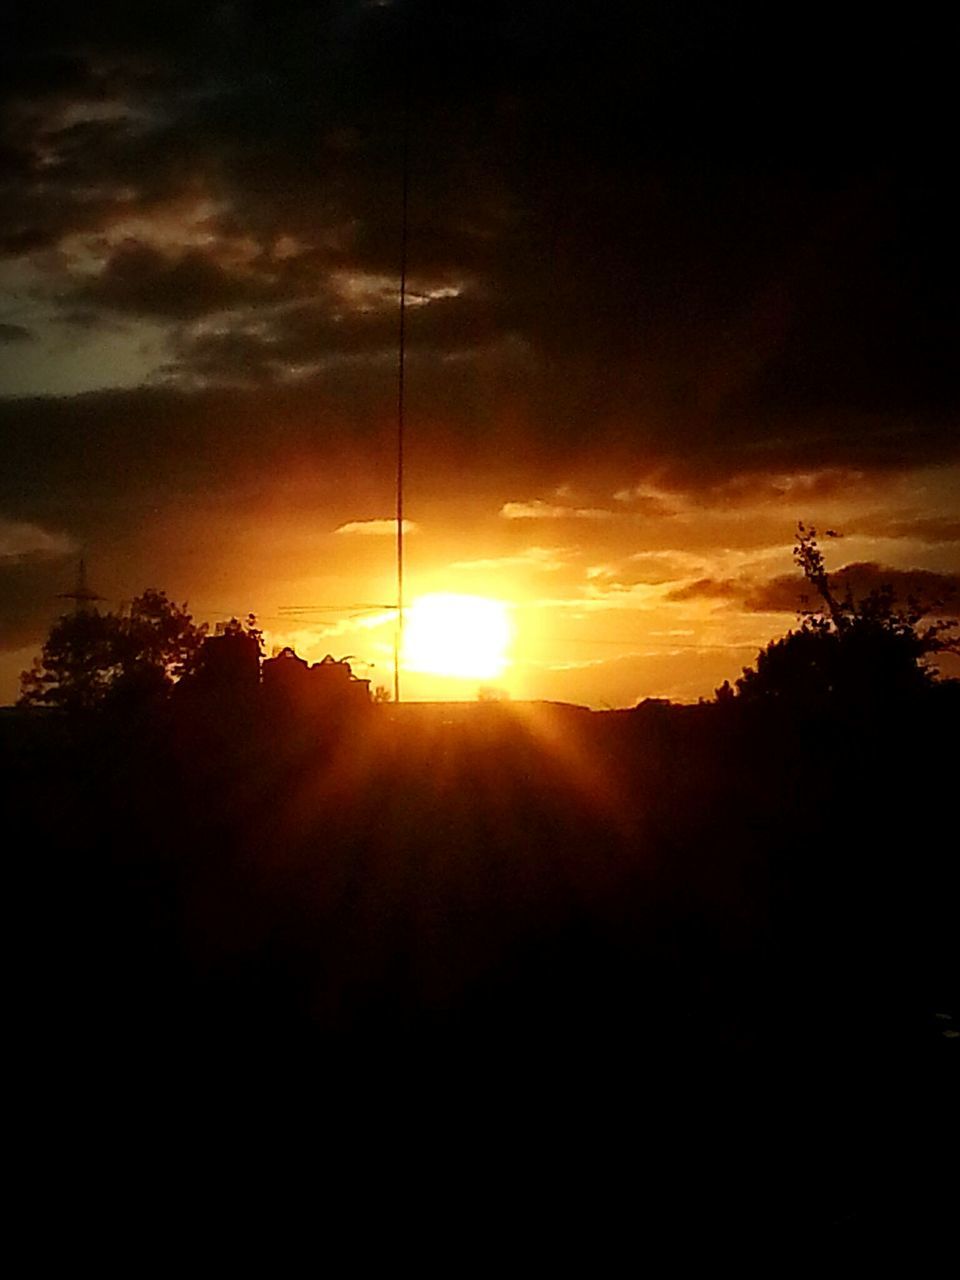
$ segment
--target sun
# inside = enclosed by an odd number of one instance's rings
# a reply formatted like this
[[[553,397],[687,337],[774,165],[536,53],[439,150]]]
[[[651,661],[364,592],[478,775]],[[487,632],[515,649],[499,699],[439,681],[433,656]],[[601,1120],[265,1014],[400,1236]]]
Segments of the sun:
[[[500,676],[509,663],[508,654],[512,632],[507,606],[502,601],[478,596],[439,593],[419,596],[406,613],[404,627],[403,664],[410,671],[446,676],[487,679]]]

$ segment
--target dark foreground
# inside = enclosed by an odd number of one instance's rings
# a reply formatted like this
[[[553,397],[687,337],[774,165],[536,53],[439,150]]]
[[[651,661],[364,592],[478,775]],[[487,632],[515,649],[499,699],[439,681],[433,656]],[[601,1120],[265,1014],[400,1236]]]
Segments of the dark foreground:
[[[186,1171],[210,1132],[221,1157],[274,1145],[273,1167],[288,1167],[291,1145],[360,1189],[361,1198],[427,1193],[484,1209],[491,1229],[516,1213],[528,1223],[542,1195],[560,1217],[598,1203],[619,1224],[724,1222],[728,1228],[828,1241],[945,1223],[940,1159],[950,1147],[957,1082],[957,1009],[956,698],[945,688],[919,703],[848,717],[747,714],[735,705],[603,714],[481,706],[459,724],[379,712],[341,730],[273,720],[241,706],[67,725],[36,717],[3,725],[13,919],[18,1093],[35,1119],[34,1155],[96,1147],[129,1168],[162,1149]]]

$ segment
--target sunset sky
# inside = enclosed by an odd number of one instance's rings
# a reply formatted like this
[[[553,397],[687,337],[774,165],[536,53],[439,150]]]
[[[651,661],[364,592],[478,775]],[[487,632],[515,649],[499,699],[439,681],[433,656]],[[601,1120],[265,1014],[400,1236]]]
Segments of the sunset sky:
[[[407,697],[474,697],[484,683],[513,695],[623,707],[650,695],[693,701],[752,661],[759,646],[793,625],[801,586],[790,556],[797,519],[841,531],[827,558],[863,591],[882,581],[946,600],[960,589],[960,434],[957,415],[956,220],[953,210],[955,43],[938,9],[808,5],[431,2],[5,4],[0,21],[0,704],[11,701],[85,555],[91,582],[111,608],[154,585],[211,623],[254,610],[271,647],[291,643],[306,657],[355,655],[357,673],[391,687],[398,279],[404,112],[409,118],[409,307],[407,315],[407,597],[450,592],[506,602],[512,662],[492,680],[409,673]]]

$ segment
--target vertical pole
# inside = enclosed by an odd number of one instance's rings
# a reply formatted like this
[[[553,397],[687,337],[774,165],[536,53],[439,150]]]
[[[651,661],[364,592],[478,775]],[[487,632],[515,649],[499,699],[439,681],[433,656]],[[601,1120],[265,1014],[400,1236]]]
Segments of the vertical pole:
[[[405,395],[405,321],[408,225],[408,167],[409,106],[405,98],[403,124],[402,170],[401,248],[400,265],[397,398],[397,455],[396,510],[397,609],[394,642],[394,702],[399,703],[401,699],[400,684],[400,664],[403,642],[404,614],[403,475],[404,463]]]

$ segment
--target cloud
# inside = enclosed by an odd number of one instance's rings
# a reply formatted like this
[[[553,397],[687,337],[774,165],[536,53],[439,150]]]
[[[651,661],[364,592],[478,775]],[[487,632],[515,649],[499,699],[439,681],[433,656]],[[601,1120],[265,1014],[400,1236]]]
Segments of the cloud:
[[[895,600],[904,605],[910,600],[915,600],[923,607],[931,610],[954,606],[960,591],[960,574],[941,573],[920,569],[897,569],[872,562],[857,562],[843,567],[829,575],[832,590],[842,596],[849,588],[855,600],[862,600],[873,591],[889,587],[893,592]],[[799,582],[796,576],[783,575],[773,579],[758,588],[743,592],[743,607],[750,611],[757,612],[776,611],[789,612],[808,607],[818,607],[821,601],[810,584]]]
[[[114,530],[142,526],[145,512],[189,499],[199,501],[230,492],[241,479],[307,477],[332,499],[338,497],[336,516],[356,498],[341,478],[349,474],[352,484],[364,466],[359,456],[376,436],[383,399],[393,386],[354,376],[328,380],[321,397],[315,387],[291,387],[246,394],[224,389],[189,391],[163,385],[54,397],[0,398],[0,437],[4,464],[0,469],[0,508],[16,519],[37,519],[45,528],[61,520],[77,530]]]
[[[931,545],[946,544],[960,542],[960,519],[936,516],[928,517],[897,518],[886,516],[874,516],[863,519],[850,521],[846,526],[847,533],[895,539],[910,539]]]
[[[208,251],[193,249],[180,253],[164,253],[146,244],[130,242],[120,246],[110,257],[99,274],[76,288],[72,301],[79,307],[102,307],[135,315],[184,320],[236,307],[241,304],[255,305],[288,295],[277,280],[264,271],[231,271]]]
[[[568,557],[574,552],[569,548],[544,548],[535,546],[514,554],[452,562],[449,567],[453,569],[472,570],[485,570],[507,568],[532,568],[547,572],[555,572],[568,567],[569,562]]]
[[[744,587],[733,580],[704,577],[671,590],[666,594],[665,599],[670,602],[683,602],[696,599],[733,600],[742,596]]]
[[[818,468],[760,474],[745,472],[722,478],[720,482],[709,486],[697,495],[699,504],[718,510],[736,510],[766,502],[792,502],[802,507],[806,504],[831,500],[843,501],[853,495],[862,494],[869,486],[868,477],[863,470],[850,467],[827,466]]]
[[[615,501],[630,509],[636,514],[654,517],[675,514],[679,508],[678,495],[648,482],[642,481],[634,485],[619,489],[612,494]]]
[[[392,368],[396,361],[397,315],[395,290],[385,306],[366,303],[362,291],[346,300],[316,265],[298,267],[296,290],[268,280],[262,273],[231,275],[209,261],[200,272],[203,285],[180,293],[176,287],[169,291],[169,310],[178,305],[198,323],[184,325],[176,334],[174,357],[163,370],[168,376],[187,382],[198,379],[209,385],[270,385],[297,375],[319,378],[338,366],[381,361]],[[426,360],[446,361],[490,353],[504,337],[493,301],[467,289],[452,291],[441,285],[426,284],[418,305],[407,315],[408,355],[412,368]],[[159,306],[173,280],[166,276],[157,301]],[[233,310],[223,311],[216,308],[233,305]],[[135,289],[156,287],[148,283]]]
[[[796,573],[785,574],[760,582],[748,576],[733,578],[704,577],[682,585],[668,592],[664,599],[673,603],[697,600],[712,600],[728,602],[750,613],[796,613],[822,605],[816,590]],[[829,574],[831,590],[841,597],[849,590],[857,602],[877,590],[890,587],[896,601],[905,605],[908,600],[915,600],[926,609],[950,608],[960,595],[960,574],[942,573],[921,569],[902,570],[872,562],[855,562]]]
[[[628,558],[632,574],[636,581],[653,585],[666,583],[687,577],[704,567],[703,557],[675,549],[646,551],[631,554]]]
[[[356,536],[395,536],[397,531],[397,520],[386,518],[347,522],[336,529],[335,533]],[[408,534],[419,532],[420,527],[416,522],[404,519],[403,524],[403,533]]]
[[[5,323],[0,323],[0,345],[8,345],[17,344],[32,340],[35,335],[28,329],[20,325]]]
[[[63,557],[74,549],[65,538],[39,531],[33,526],[14,526],[12,531],[9,522],[1,522],[0,530],[0,651],[9,652],[32,646],[38,651],[51,622],[68,607],[61,596],[73,587],[75,575]]]
[[[43,635],[53,618],[65,608],[61,595],[73,585],[63,559],[76,551],[74,541],[65,533],[47,529],[31,522],[0,517],[0,651],[10,652],[35,644],[38,649]]]
[[[33,556],[46,557],[55,557],[67,555],[75,550],[74,543],[67,535],[46,530],[34,524],[0,518],[0,560],[18,560]]]
[[[577,508],[548,503],[539,499],[525,502],[506,502],[500,509],[500,516],[509,520],[532,519],[573,519],[598,521],[617,519],[618,513],[598,508]]]

